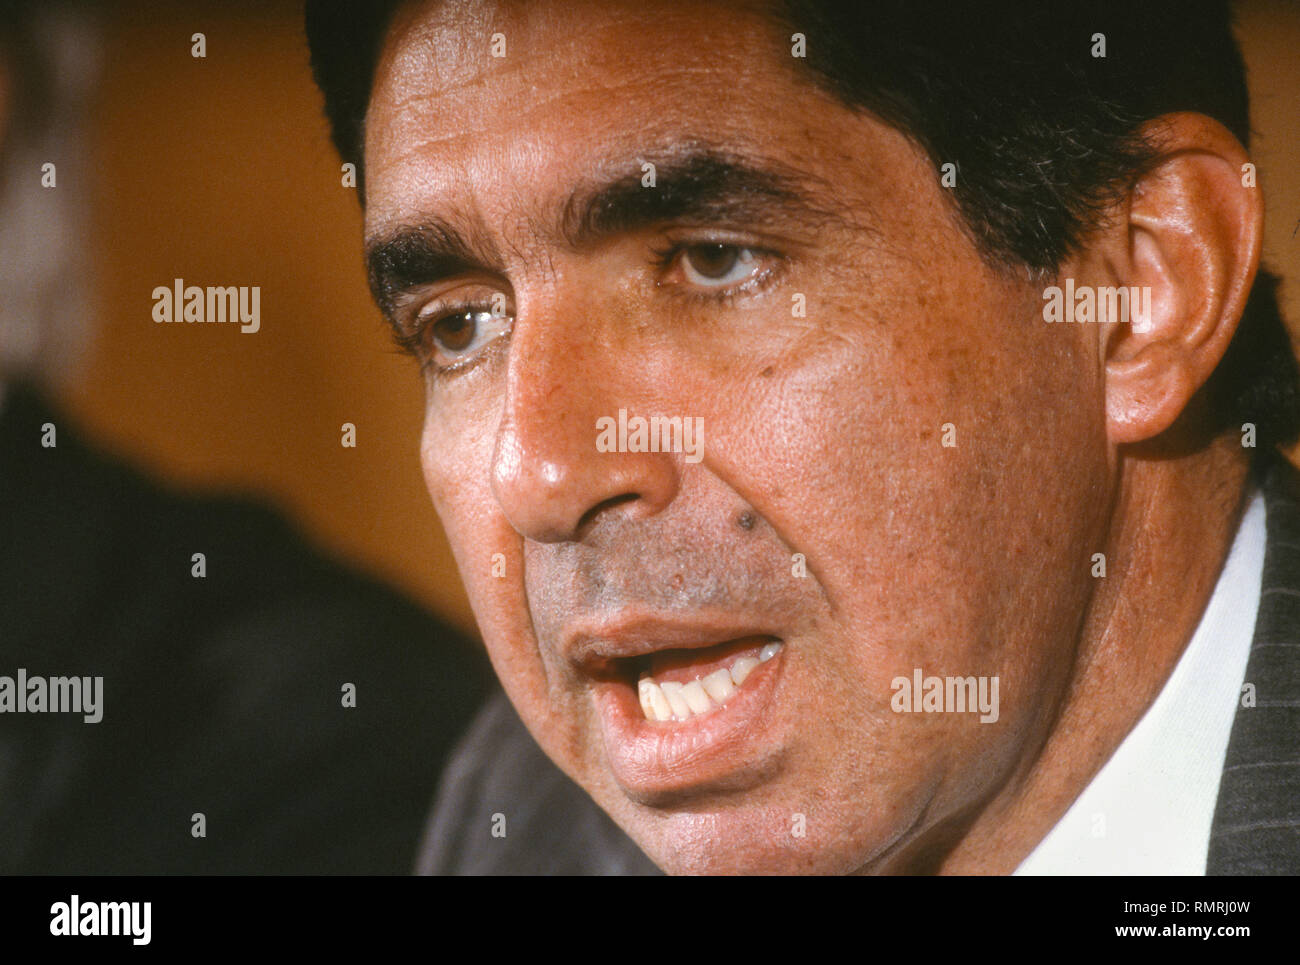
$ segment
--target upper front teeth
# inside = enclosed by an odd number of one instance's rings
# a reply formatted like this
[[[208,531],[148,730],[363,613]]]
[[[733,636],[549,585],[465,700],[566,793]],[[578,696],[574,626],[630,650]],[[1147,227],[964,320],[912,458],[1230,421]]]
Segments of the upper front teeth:
[[[664,721],[673,719],[682,720],[710,711],[727,700],[744,682],[755,667],[775,656],[783,648],[780,642],[771,642],[762,648],[757,659],[749,656],[739,657],[727,668],[721,668],[704,677],[685,684],[671,681],[657,683],[649,676],[642,677],[638,684],[638,692],[643,712],[647,720]]]

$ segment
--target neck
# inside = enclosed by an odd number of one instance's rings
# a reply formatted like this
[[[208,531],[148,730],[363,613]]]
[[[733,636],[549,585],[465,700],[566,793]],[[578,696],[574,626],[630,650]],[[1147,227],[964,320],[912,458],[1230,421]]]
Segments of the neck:
[[[978,815],[938,867],[942,874],[1010,874],[1030,854],[1095,776],[1161,692],[1202,617],[1228,553],[1242,510],[1248,463],[1235,437],[1224,437],[1200,452],[1175,458],[1126,458],[1122,462],[1106,554],[1107,577],[1099,582],[1084,617],[1073,674],[1053,727],[1038,753],[1025,761],[1016,776]]]

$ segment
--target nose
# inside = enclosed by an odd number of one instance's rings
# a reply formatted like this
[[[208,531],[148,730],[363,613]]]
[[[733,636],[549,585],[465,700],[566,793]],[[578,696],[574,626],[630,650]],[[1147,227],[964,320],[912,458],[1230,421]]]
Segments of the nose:
[[[495,498],[512,527],[524,538],[547,543],[578,540],[602,517],[617,514],[631,519],[657,514],[671,503],[679,488],[679,455],[666,452],[611,452],[598,449],[598,419],[616,416],[620,407],[633,408],[639,372],[645,371],[626,344],[614,344],[595,327],[559,320],[557,313],[542,311],[516,316],[510,343],[504,406],[495,441],[491,479]]]

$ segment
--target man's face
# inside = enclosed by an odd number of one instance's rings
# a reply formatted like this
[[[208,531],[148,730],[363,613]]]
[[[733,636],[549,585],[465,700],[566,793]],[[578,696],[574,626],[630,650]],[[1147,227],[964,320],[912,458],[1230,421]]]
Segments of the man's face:
[[[1100,541],[1108,474],[1096,336],[1042,323],[1042,283],[987,267],[963,232],[932,162],[900,133],[820,93],[784,31],[736,5],[637,3],[627,5],[414,5],[401,11],[388,36],[367,118],[367,240],[391,316],[416,344],[428,386],[421,462],[497,672],[523,719],[545,750],[667,871],[822,871],[924,867],[1028,768],[1062,695]],[[972,713],[897,713],[893,680],[922,674],[999,678],[997,721]],[[621,421],[665,415],[702,428],[702,449],[657,452],[617,438]],[[642,708],[640,677],[657,681]]]

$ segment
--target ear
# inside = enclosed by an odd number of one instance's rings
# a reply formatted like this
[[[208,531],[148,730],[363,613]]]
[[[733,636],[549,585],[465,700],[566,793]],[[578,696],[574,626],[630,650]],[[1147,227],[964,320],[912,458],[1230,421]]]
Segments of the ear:
[[[1144,295],[1149,287],[1149,316],[1102,327],[1107,430],[1113,444],[1150,440],[1172,425],[1221,360],[1235,332],[1258,267],[1263,227],[1263,205],[1259,189],[1242,172],[1249,158],[1239,141],[1219,123],[1201,114],[1183,113],[1162,116],[1149,131],[1162,147],[1158,161],[1138,180],[1127,200],[1127,238],[1120,235],[1109,266],[1118,283]]]

